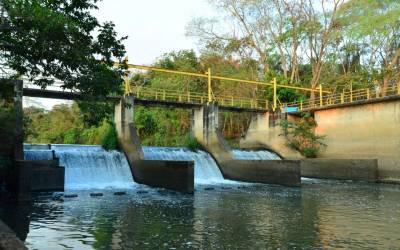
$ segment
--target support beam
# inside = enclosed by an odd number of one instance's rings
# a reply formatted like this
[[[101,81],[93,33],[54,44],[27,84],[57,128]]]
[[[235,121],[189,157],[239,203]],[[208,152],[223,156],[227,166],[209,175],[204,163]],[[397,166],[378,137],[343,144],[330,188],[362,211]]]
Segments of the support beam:
[[[139,137],[134,126],[133,120],[134,104],[134,95],[127,95],[116,105],[114,119],[118,135],[118,139],[121,146],[126,155],[135,181],[139,183],[151,186],[165,188],[187,193],[194,193],[194,161],[178,161],[156,160],[145,160]]]
[[[218,103],[211,103],[196,110],[194,110],[194,119],[192,128],[192,132],[195,137],[213,156],[216,160],[225,178],[234,180],[250,182],[277,184],[288,186],[300,186],[300,161],[280,160],[239,160],[235,159],[232,150],[221,134],[218,128]]]

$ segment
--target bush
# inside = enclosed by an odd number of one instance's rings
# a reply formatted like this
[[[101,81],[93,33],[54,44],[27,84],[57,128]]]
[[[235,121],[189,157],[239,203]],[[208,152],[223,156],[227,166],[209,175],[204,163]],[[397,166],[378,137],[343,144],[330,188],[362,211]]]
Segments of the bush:
[[[114,150],[118,148],[118,142],[117,133],[114,124],[109,124],[109,126],[107,130],[102,139],[101,144],[105,150]]]
[[[198,140],[190,135],[189,134],[186,138],[186,148],[187,146],[190,150],[194,151],[202,148],[201,144],[197,141]]]
[[[302,118],[297,121],[291,121],[285,120],[281,121],[281,126],[285,134],[284,134],[287,140],[287,146],[299,152],[307,158],[316,158],[322,146],[326,146],[322,141],[325,136],[316,135],[314,130],[317,124],[313,118],[310,113],[305,113]]]
[[[77,142],[77,140],[78,132],[76,128],[72,128],[68,130],[67,130],[64,135],[64,139],[63,143],[66,144],[76,144]]]

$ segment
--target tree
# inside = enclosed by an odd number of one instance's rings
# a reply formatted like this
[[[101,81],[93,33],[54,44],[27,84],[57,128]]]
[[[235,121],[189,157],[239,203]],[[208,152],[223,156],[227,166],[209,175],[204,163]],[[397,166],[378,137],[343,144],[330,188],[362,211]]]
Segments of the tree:
[[[281,126],[283,129],[287,141],[287,145],[291,148],[300,152],[304,156],[308,158],[316,158],[322,146],[326,146],[322,141],[325,136],[317,135],[315,133],[316,122],[310,113],[304,113],[302,117],[297,120],[293,121],[286,119],[281,121]]]
[[[121,93],[123,68],[113,68],[113,62],[115,58],[119,59],[126,53],[122,42],[126,37],[118,38],[114,28],[114,24],[110,22],[101,23],[91,14],[96,7],[97,0],[1,0],[0,5],[0,61],[6,66],[18,73],[16,77],[22,75],[27,76],[35,84],[43,88],[53,84],[55,78],[63,82],[62,88],[82,92],[88,105],[104,99],[111,93]],[[96,114],[96,106],[92,105]]]
[[[290,83],[298,83],[300,79],[300,72],[299,61],[310,64],[311,78],[306,84],[315,89],[319,83],[325,57],[329,47],[337,36],[341,27],[337,17],[337,13],[344,0],[303,0],[299,1],[287,0],[213,0],[209,2],[220,8],[227,18],[222,19],[216,18],[212,19],[200,18],[194,19],[188,27],[187,35],[199,37],[201,42],[207,46],[214,45],[228,47],[234,43],[238,57],[244,55],[258,60],[259,64],[263,66],[262,77],[274,74],[273,70],[289,79]],[[311,92],[311,99],[314,100],[314,92]],[[242,51],[249,51],[246,53],[237,53]]]
[[[381,94],[386,95],[387,90],[392,79],[400,83],[400,72],[399,68],[400,50],[400,2],[396,0],[382,0],[378,1],[370,0],[352,0],[345,3],[340,10],[341,19],[346,26],[346,35],[354,39],[363,40],[365,44],[368,44],[369,50],[369,58],[368,63],[371,71],[378,70],[379,75],[382,80],[380,84]]]

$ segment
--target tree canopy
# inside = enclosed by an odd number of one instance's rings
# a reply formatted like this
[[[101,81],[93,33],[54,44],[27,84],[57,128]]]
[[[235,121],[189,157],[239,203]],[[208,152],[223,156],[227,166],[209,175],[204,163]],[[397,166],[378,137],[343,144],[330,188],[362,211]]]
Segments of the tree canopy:
[[[125,52],[123,41],[126,37],[118,38],[113,22],[100,23],[92,14],[98,0],[1,0],[0,5],[0,60],[3,69],[8,68],[16,72],[16,77],[22,75],[27,77],[35,84],[43,88],[54,83],[55,78],[62,81],[62,88],[82,92],[85,97],[86,103],[102,100],[111,93],[121,93],[123,68],[113,68],[113,61],[120,59],[124,56]],[[88,112],[94,108],[87,108]]]
[[[291,84],[315,88],[321,83],[334,90],[340,91],[350,86],[355,87],[370,87],[375,84],[381,87],[382,95],[386,94],[386,89],[400,80],[399,60],[400,2],[396,0],[384,0],[380,1],[370,0],[312,0],[308,1],[286,0],[209,0],[210,5],[218,9],[218,14],[214,17],[197,17],[192,20],[187,27],[187,35],[198,39],[203,50],[208,52],[213,51],[228,58],[233,58],[241,62],[252,60],[257,61],[258,71],[257,78],[262,80],[272,75],[277,75]]]

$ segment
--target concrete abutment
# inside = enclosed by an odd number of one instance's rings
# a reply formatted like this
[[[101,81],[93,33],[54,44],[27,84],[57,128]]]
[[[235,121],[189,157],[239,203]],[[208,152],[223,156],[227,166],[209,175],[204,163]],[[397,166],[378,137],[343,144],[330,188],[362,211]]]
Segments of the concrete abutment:
[[[300,186],[301,182],[300,177],[300,162],[295,160],[241,160],[235,159],[231,148],[225,140],[219,130],[218,115],[218,103],[211,103],[194,110],[193,119],[192,133],[207,151],[211,153],[216,160],[225,178],[240,181],[283,185],[288,186]]]
[[[165,188],[187,193],[194,193],[194,162],[190,161],[178,161],[156,160],[148,160],[144,159],[144,154],[141,145],[140,140],[134,125],[133,113],[134,111],[134,95],[129,95],[121,99],[120,103],[116,105],[114,119],[118,135],[118,139],[121,146],[126,155],[135,181],[139,183],[155,187]]]
[[[383,98],[379,101],[375,100],[358,103],[316,109],[311,111],[317,124],[315,134],[325,136],[324,142],[327,146],[322,149],[318,159],[305,159],[299,154],[288,148],[285,144],[285,138],[277,121],[271,121],[272,114],[258,114],[254,115],[246,135],[240,142],[241,147],[246,148],[264,147],[272,150],[286,159],[302,159],[302,176],[318,178],[372,181],[391,183],[400,183],[400,97],[394,98]],[[294,120],[299,119],[301,113],[287,113],[282,119]]]

